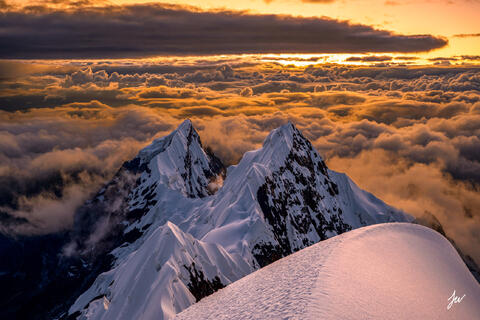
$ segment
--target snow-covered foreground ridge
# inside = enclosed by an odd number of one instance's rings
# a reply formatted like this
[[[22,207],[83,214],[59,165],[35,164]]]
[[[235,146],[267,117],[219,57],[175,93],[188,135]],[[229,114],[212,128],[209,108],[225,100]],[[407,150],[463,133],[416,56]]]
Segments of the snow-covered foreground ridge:
[[[76,214],[76,236],[65,250],[82,253],[88,262],[81,267],[87,270],[100,270],[93,266],[100,261],[107,267],[69,309],[68,317],[82,319],[168,319],[204,297],[260,268],[320,241],[362,226],[388,222],[413,222],[412,217],[386,204],[371,194],[360,189],[346,175],[329,170],[320,156],[310,143],[293,124],[289,123],[271,132],[260,149],[246,153],[238,164],[225,169],[218,158],[203,149],[200,138],[188,119],[168,136],[156,140],[123,166],[112,180]],[[106,252],[112,261],[100,259]]]
[[[480,318],[480,287],[448,240],[438,233],[428,228],[414,224],[392,223],[365,227],[345,233],[301,250],[247,276],[206,298],[177,315],[177,320],[220,319],[384,319],[444,319],[471,320]],[[448,308],[453,291],[461,300]]]

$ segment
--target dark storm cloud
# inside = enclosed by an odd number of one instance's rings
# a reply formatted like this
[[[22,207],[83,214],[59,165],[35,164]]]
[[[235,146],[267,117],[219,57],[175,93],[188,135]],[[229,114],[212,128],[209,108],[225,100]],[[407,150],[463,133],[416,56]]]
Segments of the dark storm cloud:
[[[73,58],[149,56],[163,54],[191,55],[231,53],[286,52],[323,52],[327,53],[340,52],[412,52],[427,51],[445,46],[448,40],[428,35],[401,35],[386,31],[377,30],[369,26],[323,18],[307,18],[278,15],[256,15],[244,12],[220,11],[201,11],[195,8],[160,4],[135,5],[98,7],[85,7],[61,10],[38,6],[25,8],[21,11],[9,10],[1,11],[0,26],[3,30],[0,36],[0,58]]]

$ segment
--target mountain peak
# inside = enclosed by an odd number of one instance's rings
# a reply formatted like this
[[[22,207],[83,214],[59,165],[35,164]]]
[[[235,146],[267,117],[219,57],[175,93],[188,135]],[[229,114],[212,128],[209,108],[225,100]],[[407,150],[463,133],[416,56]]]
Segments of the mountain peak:
[[[184,132],[186,133],[190,131],[192,129],[194,129],[192,121],[190,119],[186,119],[177,127],[176,131]]]
[[[186,119],[173,131],[169,135],[159,138],[155,139],[151,144],[141,150],[138,155],[138,158],[140,158],[142,163],[148,163],[153,158],[157,155],[163,152],[171,145],[173,140],[176,140],[183,144],[186,144],[186,142],[191,143],[192,140],[196,140],[201,148],[201,142],[197,132],[196,132],[190,119]]]
[[[201,145],[200,137],[199,136],[193,125],[193,124],[190,119],[186,119],[170,134],[173,135],[179,135],[183,136],[189,140],[189,142],[193,138]]]
[[[310,142],[292,122],[288,121],[287,123],[271,131],[263,143],[263,149],[272,151],[278,155],[287,155],[293,151],[300,151],[300,149],[307,151],[313,151],[313,147]]]
[[[302,159],[306,157],[313,158],[321,160],[321,157],[316,152],[311,144],[302,134],[290,120],[287,123],[271,131],[265,139],[261,148],[256,150],[245,153],[239,164],[229,169],[229,174],[233,177],[229,179],[227,175],[227,180],[235,180],[234,185],[249,172],[255,175],[265,169],[268,171],[274,171],[283,166],[292,154],[301,154]],[[268,174],[266,171],[260,175]]]
[[[189,197],[203,197],[213,193],[208,187],[211,180],[215,180],[217,176],[223,172],[224,167],[220,160],[210,153],[207,153],[203,148],[200,138],[191,121],[187,119],[180,124],[177,128],[168,135],[154,140],[151,144],[140,151],[136,158],[128,162],[124,165],[130,172],[147,174],[141,179],[152,185],[155,183],[160,183],[168,188],[180,191]]]
[[[305,157],[312,157],[321,159],[321,157],[315,152],[313,147],[307,138],[305,138],[302,134],[290,120],[287,123],[271,131],[265,139],[263,143],[262,148],[245,154],[238,166],[252,167],[251,163],[260,163],[268,167],[273,170],[285,164],[285,162],[292,153],[300,153]]]
[[[270,133],[264,141],[263,146],[266,147],[270,145],[274,146],[279,143],[286,143],[290,148],[292,145],[294,136],[298,130],[291,121],[287,121],[289,122],[271,131]]]

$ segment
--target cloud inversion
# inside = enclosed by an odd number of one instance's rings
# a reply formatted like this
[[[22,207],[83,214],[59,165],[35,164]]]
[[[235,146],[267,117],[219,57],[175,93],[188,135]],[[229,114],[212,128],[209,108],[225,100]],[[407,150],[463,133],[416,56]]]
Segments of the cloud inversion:
[[[305,133],[332,169],[346,172],[360,185],[393,205],[417,216],[430,212],[437,217],[460,247],[480,260],[480,202],[480,68],[475,66],[369,67],[324,64],[299,67],[274,63],[261,63],[250,58],[203,58],[184,59],[68,62],[48,66],[34,65],[34,73],[28,71],[30,62],[20,66],[17,61],[9,67],[9,76],[0,81],[0,143],[0,220],[8,232],[43,233],[70,227],[75,208],[114,174],[124,160],[128,160],[155,137],[165,135],[186,117],[192,119],[206,145],[228,164],[235,164],[245,152],[259,147],[269,131],[291,120]]]

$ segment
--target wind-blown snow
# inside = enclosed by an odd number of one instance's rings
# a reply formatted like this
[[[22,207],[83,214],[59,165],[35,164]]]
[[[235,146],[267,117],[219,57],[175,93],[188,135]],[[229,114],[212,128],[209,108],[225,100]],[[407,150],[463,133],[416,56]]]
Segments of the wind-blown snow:
[[[364,227],[326,240],[284,258],[247,276],[193,305],[176,316],[177,320],[220,319],[391,319],[460,319],[469,320],[478,319],[480,312],[480,287],[448,240],[433,230],[413,224],[393,223]],[[464,299],[447,310],[448,299],[454,291]]]

